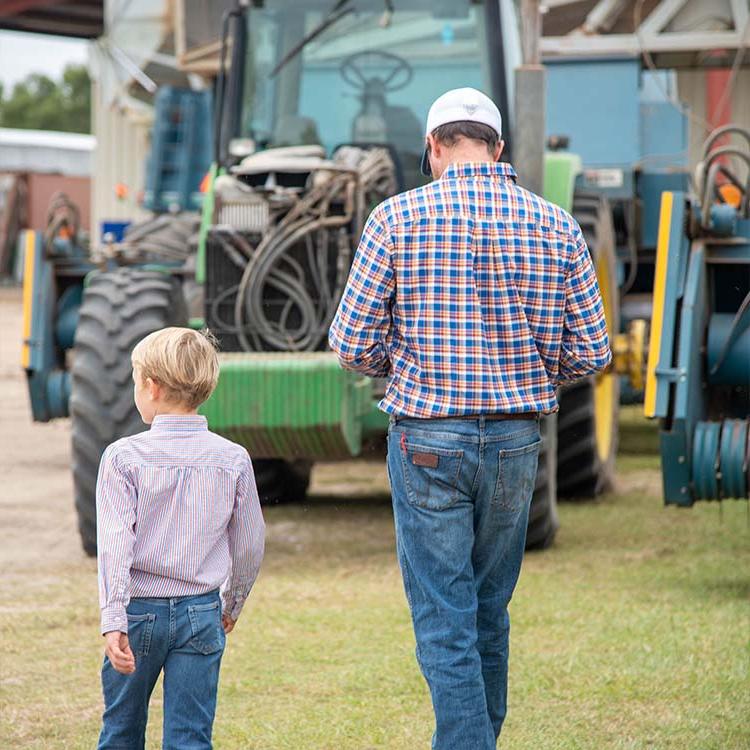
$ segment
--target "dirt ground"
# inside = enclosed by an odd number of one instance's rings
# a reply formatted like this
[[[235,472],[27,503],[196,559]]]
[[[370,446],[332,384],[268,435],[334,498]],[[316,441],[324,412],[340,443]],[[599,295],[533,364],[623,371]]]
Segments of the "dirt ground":
[[[0,417],[0,517],[0,568],[12,579],[37,566],[42,558],[52,571],[58,563],[84,557],[79,541],[72,499],[72,483],[70,464],[69,422],[64,419],[41,425],[33,422],[24,374],[20,366],[22,319],[21,289],[13,287],[0,287],[0,392],[2,396],[2,413]]]

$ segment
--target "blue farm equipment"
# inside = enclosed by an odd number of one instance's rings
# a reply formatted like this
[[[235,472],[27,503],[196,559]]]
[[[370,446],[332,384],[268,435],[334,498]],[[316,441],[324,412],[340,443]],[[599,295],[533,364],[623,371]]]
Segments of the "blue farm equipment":
[[[150,154],[147,164],[146,187],[143,204],[145,208],[156,213],[183,211],[200,211],[202,203],[201,182],[211,163],[211,131],[212,108],[210,92],[204,91],[195,91],[163,86],[158,91],[155,98],[155,115]]]
[[[732,125],[714,132],[705,144],[703,158],[696,171],[694,196],[678,191],[664,193],[661,201],[651,337],[645,397],[645,416],[659,419],[664,498],[666,503],[689,507],[697,500],[747,498],[750,484],[750,298],[750,132]],[[742,143],[726,145],[731,135]]]
[[[650,297],[653,284],[660,196],[663,191],[687,191],[690,179],[688,164],[688,125],[685,110],[676,102],[675,73],[667,70],[653,71],[643,70],[638,59],[583,60],[562,58],[548,61],[547,132],[552,144],[566,144],[582,158],[582,169],[577,181],[578,190],[605,196],[611,206],[618,264],[618,278],[621,296],[621,325],[624,330],[632,319],[650,318]]]
[[[94,267],[90,261],[88,245],[80,230],[78,210],[64,194],[58,194],[53,198],[48,215],[46,232],[27,231],[24,252],[24,272],[22,365],[27,374],[33,418],[37,421],[48,421],[55,418],[68,416],[68,406],[71,390],[69,355],[73,347],[83,293],[83,279]]]
[[[73,348],[86,277],[93,271],[121,264],[163,266],[172,269],[185,263],[190,236],[197,234],[198,215],[185,214],[160,216],[127,230],[122,243],[92,251],[80,228],[78,209],[63,195],[56,195],[50,206],[46,231],[26,233],[24,269],[24,309],[22,365],[27,374],[33,418],[42,421],[68,416],[71,391],[70,354]],[[147,171],[145,206],[157,213],[199,210],[199,185],[210,164],[211,113],[209,93],[163,87],[155,98],[155,125]]]

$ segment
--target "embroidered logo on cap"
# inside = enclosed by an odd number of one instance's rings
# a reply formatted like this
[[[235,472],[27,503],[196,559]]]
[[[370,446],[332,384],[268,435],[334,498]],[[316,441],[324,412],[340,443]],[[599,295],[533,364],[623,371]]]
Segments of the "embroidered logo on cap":
[[[478,104],[465,103],[463,106],[468,115],[474,115],[474,114],[478,108]]]

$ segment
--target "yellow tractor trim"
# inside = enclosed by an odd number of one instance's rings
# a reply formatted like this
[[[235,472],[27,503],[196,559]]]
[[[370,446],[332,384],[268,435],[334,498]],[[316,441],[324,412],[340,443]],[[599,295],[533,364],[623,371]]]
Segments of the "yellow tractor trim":
[[[673,205],[673,193],[665,191],[662,195],[658,234],[652,314],[648,360],[647,364],[646,385],[644,403],[644,413],[646,417],[654,417],[656,405],[656,377],[655,373],[660,354],[666,280],[667,264],[670,236],[670,230]]]
[[[34,282],[35,252],[36,234],[32,231],[26,231],[24,266],[23,307],[23,333],[21,359],[21,364],[24,369],[28,369],[30,365],[30,341],[32,329],[32,309]]]
[[[594,388],[595,427],[597,451],[601,460],[606,461],[610,455],[616,426],[614,422],[614,401],[617,397],[615,385],[616,374],[610,370],[596,376]],[[615,306],[616,302],[613,296],[616,290],[616,286],[612,277],[613,270],[606,253],[601,253],[597,261],[596,272],[603,304],[608,333],[613,337],[615,330]]]

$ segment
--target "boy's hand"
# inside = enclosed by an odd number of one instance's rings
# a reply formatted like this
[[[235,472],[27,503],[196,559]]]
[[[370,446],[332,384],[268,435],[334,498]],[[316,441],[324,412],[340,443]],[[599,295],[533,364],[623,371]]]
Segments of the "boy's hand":
[[[222,623],[224,630],[225,634],[229,634],[233,629],[237,620],[232,619],[228,614],[222,614]]]
[[[105,653],[115,669],[117,671],[123,674],[130,674],[134,672],[136,668],[134,655],[130,647],[127,634],[117,631],[110,631],[105,634]]]

